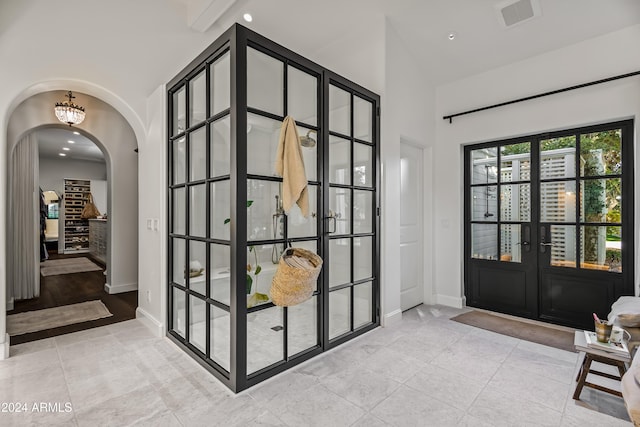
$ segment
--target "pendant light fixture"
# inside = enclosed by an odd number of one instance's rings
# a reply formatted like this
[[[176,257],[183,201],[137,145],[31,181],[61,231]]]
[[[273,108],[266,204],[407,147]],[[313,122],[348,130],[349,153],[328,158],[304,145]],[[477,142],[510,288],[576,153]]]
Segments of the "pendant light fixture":
[[[84,108],[72,102],[75,97],[72,93],[72,91],[68,91],[67,95],[64,95],[69,99],[66,101],[56,103],[54,111],[58,120],[69,125],[69,126],[76,125],[82,123],[85,118],[85,112]]]

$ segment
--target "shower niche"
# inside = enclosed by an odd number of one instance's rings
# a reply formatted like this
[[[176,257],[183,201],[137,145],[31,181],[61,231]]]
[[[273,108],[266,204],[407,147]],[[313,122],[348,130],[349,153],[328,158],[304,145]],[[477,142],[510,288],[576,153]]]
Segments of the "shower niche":
[[[236,23],[168,84],[168,240],[168,336],[236,393],[379,326],[379,96]],[[284,308],[272,305],[268,292],[280,257],[288,245],[317,252],[325,260],[313,297],[300,305]],[[306,219],[296,206],[285,214],[282,205],[282,178],[275,174],[275,162],[281,126],[286,115],[295,118],[309,191],[309,214]]]

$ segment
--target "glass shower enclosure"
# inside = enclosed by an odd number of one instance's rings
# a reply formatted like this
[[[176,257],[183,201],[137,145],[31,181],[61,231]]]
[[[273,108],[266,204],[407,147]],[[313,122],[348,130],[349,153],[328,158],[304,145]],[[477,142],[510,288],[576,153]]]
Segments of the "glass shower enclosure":
[[[236,393],[378,326],[380,300],[379,271],[379,96],[236,23],[168,84],[168,336]],[[288,244],[318,253],[325,260],[314,296],[300,305],[284,308],[271,304],[269,290],[279,259]],[[285,214],[282,204],[282,178],[275,174],[275,160],[281,126],[286,115],[295,118],[308,183],[309,215],[306,219],[296,206]]]

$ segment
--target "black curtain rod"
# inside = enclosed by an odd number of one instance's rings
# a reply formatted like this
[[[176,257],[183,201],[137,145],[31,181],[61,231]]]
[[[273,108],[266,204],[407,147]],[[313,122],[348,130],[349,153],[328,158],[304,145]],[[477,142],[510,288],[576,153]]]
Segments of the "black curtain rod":
[[[449,123],[452,123],[452,118],[500,107],[512,104],[530,100],[539,98],[560,93],[599,84],[630,77],[640,75],[640,71],[637,71],[629,73],[586,83],[552,91],[530,96],[496,104],[475,109],[449,115],[443,116],[444,120],[449,120]]]

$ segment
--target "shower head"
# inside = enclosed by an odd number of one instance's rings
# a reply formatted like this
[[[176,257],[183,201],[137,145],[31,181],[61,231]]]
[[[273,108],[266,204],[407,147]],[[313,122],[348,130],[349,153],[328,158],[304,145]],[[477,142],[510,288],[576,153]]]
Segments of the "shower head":
[[[315,147],[316,143],[316,140],[309,136],[311,132],[317,132],[314,130],[309,130],[305,136],[303,136],[299,137],[299,139],[301,146],[306,147]]]

